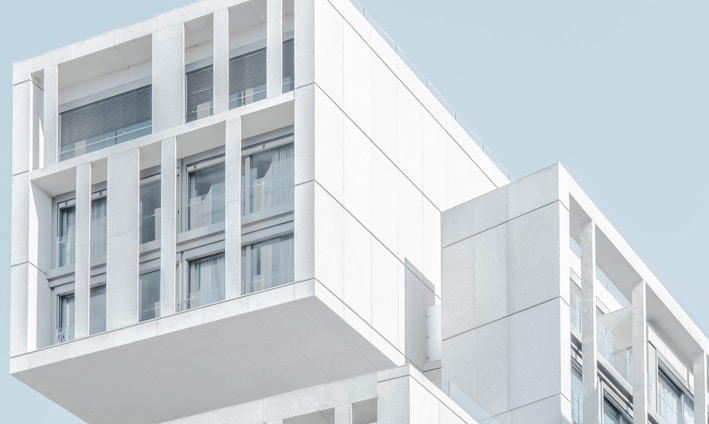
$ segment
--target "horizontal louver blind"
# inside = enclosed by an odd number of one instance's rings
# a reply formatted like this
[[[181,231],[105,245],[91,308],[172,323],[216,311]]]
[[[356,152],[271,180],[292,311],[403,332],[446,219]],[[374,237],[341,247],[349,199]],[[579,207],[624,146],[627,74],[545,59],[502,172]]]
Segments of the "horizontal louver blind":
[[[245,91],[250,89],[259,90],[266,87],[266,49],[263,48],[234,58],[230,59],[229,74],[230,94],[240,94]]]
[[[199,116],[212,114],[202,109],[208,108],[211,109],[213,94],[213,67],[211,65],[192,71],[186,74],[187,115],[187,122],[194,120]]]
[[[151,84],[143,87],[114,96],[83,106],[61,113],[60,117],[61,133],[61,147],[68,147],[77,142],[101,135],[117,132],[119,130],[141,123],[151,121],[152,113],[152,93]]]
[[[283,64],[282,68],[283,77],[284,81],[292,81],[294,76],[294,40],[290,39],[283,42]]]

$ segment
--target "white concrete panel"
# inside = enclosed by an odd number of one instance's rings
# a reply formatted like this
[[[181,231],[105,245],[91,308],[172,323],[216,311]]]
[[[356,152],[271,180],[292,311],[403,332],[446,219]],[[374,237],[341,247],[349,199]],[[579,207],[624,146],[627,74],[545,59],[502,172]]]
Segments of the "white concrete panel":
[[[380,381],[378,385],[377,410],[377,424],[389,424],[410,423],[410,377],[406,376],[389,380]]]
[[[29,173],[25,172],[12,177],[12,195],[11,214],[12,224],[10,229],[11,241],[11,265],[15,265],[27,262],[29,258],[29,235],[28,231],[30,224],[29,214],[30,204],[30,192]]]
[[[397,110],[398,100],[397,92],[404,89],[389,68],[377,57],[373,57],[371,64],[371,81],[372,87],[371,108],[371,137],[373,141],[393,163],[399,164],[399,148],[398,129],[401,124],[394,114]],[[413,153],[407,151],[407,156]]]
[[[400,172],[379,149],[371,148],[371,174],[369,191],[370,195],[371,232],[392,252],[397,252],[399,247],[399,228],[398,223],[399,217],[398,182]]]
[[[568,400],[564,399],[560,395],[556,395],[527,405],[525,405],[511,411],[510,424],[528,424],[526,423],[553,424],[566,423],[570,422],[563,412],[564,410],[569,408],[564,406],[564,403],[569,404]]]
[[[275,420],[286,417],[292,417],[308,413],[317,410],[318,406],[318,387],[312,387],[306,389],[300,390],[269,398],[264,400],[264,417],[265,421]]]
[[[138,305],[137,300],[139,272],[139,244],[140,154],[138,148],[121,153],[108,156],[107,232],[106,305],[106,329],[110,330],[136,324],[138,316]]]
[[[560,257],[559,234],[562,230],[559,227],[560,208],[558,203],[534,211],[508,222],[508,230],[508,313],[514,313],[559,296],[561,284],[568,284],[568,281],[560,282]]]
[[[514,409],[561,393],[560,346],[560,315],[559,298],[512,315],[509,320],[509,408]]]
[[[15,265],[11,267],[10,293],[11,297],[10,306],[10,333],[9,350],[10,357],[20,355],[28,351],[28,286],[29,264],[25,263],[19,265]]]
[[[501,225],[484,232],[474,237],[474,294],[474,326],[481,326],[507,316],[508,311],[507,256],[507,225]]]
[[[310,85],[304,87],[295,89],[295,103],[297,106],[294,111],[295,151],[295,165],[294,176],[296,185],[314,180],[315,160],[315,101],[314,86]]]
[[[153,69],[152,80],[152,97],[153,101],[152,124],[153,133],[179,125],[184,122],[184,106],[185,102],[184,79],[184,25],[180,23],[153,33],[152,64]]]
[[[372,243],[372,326],[391,343],[403,351],[405,346],[399,346],[399,332],[404,330],[399,325],[399,310],[405,306],[399,303],[399,291],[404,289],[398,285],[398,268],[401,264],[381,243],[374,239]]]
[[[177,180],[176,137],[161,141],[161,222],[160,259],[160,305],[161,317],[173,314],[175,310],[176,256],[176,228],[177,222],[176,217],[177,203]]]
[[[312,83],[315,75],[314,66],[315,36],[315,22],[314,1],[300,1],[294,3],[294,36],[295,44],[294,48],[295,56],[295,85],[296,89]]]
[[[350,121],[345,118],[344,151],[344,205],[365,227],[369,228],[371,224],[370,197],[370,188],[372,147],[371,143],[363,133]]]
[[[446,185],[447,189],[447,208],[455,206],[491,189],[484,182],[486,178],[475,164],[453,140],[447,135],[445,139],[447,160],[447,181]]]
[[[91,191],[92,174],[91,164],[86,163],[77,166],[76,175],[76,199],[75,214],[76,224],[75,277],[75,338],[79,339],[87,336],[89,327],[89,305],[90,283],[90,225],[86,225],[91,221]]]
[[[425,198],[423,198],[423,239],[422,243],[423,251],[422,273],[436,286],[436,293],[440,295],[441,291],[441,233],[440,214],[433,204]]]
[[[475,198],[474,202],[473,219],[473,232],[478,233],[500,225],[508,220],[507,209],[508,211],[508,187],[506,186],[491,191]]]
[[[225,267],[226,299],[237,297],[241,294],[241,196],[241,118],[237,117],[226,122],[225,172],[226,213],[225,220]]]
[[[44,160],[44,118],[43,114],[44,108],[44,93],[43,89],[39,87],[37,83],[33,83],[31,87],[32,94],[31,121],[31,144],[29,161],[31,169],[37,169],[43,166]]]
[[[315,234],[314,252],[315,260],[315,277],[341,299],[344,299],[344,263],[345,257],[344,253],[345,245],[344,222],[345,210],[328,193],[316,185],[314,206],[315,226],[314,230]]]
[[[473,217],[475,208],[475,200],[470,200],[453,208],[446,210],[442,213],[441,221],[442,229],[441,239],[442,247],[445,247],[464,239],[471,237],[476,234]]]
[[[372,271],[371,267],[372,261],[372,236],[357,221],[346,213],[345,218],[344,244],[345,248],[344,261],[344,301],[354,312],[367,322],[371,324],[372,314]]]
[[[423,172],[422,181],[424,194],[433,202],[438,209],[442,211],[446,208],[447,191],[446,184],[447,178],[445,140],[446,134],[442,128],[426,110],[422,115],[422,161]]]
[[[44,120],[44,141],[43,145],[44,157],[44,167],[48,166],[57,162],[57,157],[59,138],[59,131],[58,127],[59,123],[59,74],[57,65],[53,65],[44,69],[44,110],[43,114]]]
[[[279,96],[282,92],[282,82],[283,78],[282,65],[282,43],[283,35],[282,24],[283,10],[282,0],[267,0],[267,97]]]
[[[214,72],[213,79],[214,111],[215,115],[228,111],[229,81],[229,14],[228,9],[214,11],[213,20],[213,68]]]
[[[51,304],[52,300],[51,295],[51,290],[47,281],[46,274],[34,267],[30,266],[30,274],[28,292],[30,294],[28,308],[28,350],[30,351],[43,348],[51,344],[52,327]]]
[[[474,327],[475,313],[475,272],[474,268],[475,258],[475,241],[472,237],[444,248],[442,252],[442,336],[444,340],[465,331],[470,330]]]
[[[398,174],[398,187],[399,205],[398,209],[399,215],[398,223],[399,245],[398,256],[401,261],[408,260],[414,264],[418,269],[422,269],[423,257],[423,198],[421,194],[402,174]]]
[[[509,195],[508,216],[511,219],[558,200],[562,197],[559,192],[559,170],[558,166],[553,166],[518,180],[509,186]]]
[[[397,123],[398,131],[397,135],[398,145],[398,153],[397,162],[399,166],[408,178],[415,184],[417,188],[422,189],[422,155],[423,109],[421,105],[403,85],[397,83]]]
[[[465,421],[453,412],[447,407],[444,405],[440,405],[439,418],[438,422],[441,424],[465,424]]]
[[[32,120],[33,109],[32,105],[33,101],[32,84],[31,80],[14,86],[13,87],[12,126],[12,176],[30,169],[32,138]]]
[[[315,152],[314,175],[319,184],[340,202],[344,202],[344,118],[342,111],[319,89],[315,89],[315,134],[314,138]]]
[[[344,109],[347,114],[359,128],[367,134],[370,134],[371,124],[370,108],[371,104],[371,62],[373,54],[362,38],[349,26],[345,24],[344,29]]]
[[[424,365],[427,359],[428,350],[427,333],[428,321],[427,316],[428,308],[436,303],[433,288],[419,278],[418,272],[409,268],[410,264],[407,264],[405,275],[405,305],[406,311],[405,315],[406,319],[405,327],[406,335],[405,352],[407,359],[417,366],[420,370],[424,370]]]
[[[315,226],[314,217],[314,182],[296,185],[294,194],[295,198],[294,203],[294,251],[298,253],[295,262],[295,281],[301,281],[314,278],[315,269],[314,262],[314,250],[315,237],[314,230]]]
[[[439,409],[440,405],[438,400],[427,390],[417,382],[415,380],[411,380],[410,388],[411,424],[434,424],[439,422]]]
[[[469,331],[450,339],[444,339],[442,343],[442,387],[448,392],[451,381],[470,398],[473,399],[475,391],[475,356],[476,352],[475,335],[473,331]]]
[[[495,415],[509,410],[508,396],[511,385],[518,384],[515,380],[508,378],[509,366],[508,368],[509,352],[508,327],[510,320],[502,319],[474,330],[476,348],[474,352],[475,379],[473,400],[488,414]]]
[[[314,35],[314,47],[315,51],[314,62],[315,81],[338,106],[343,107],[343,89],[344,43],[343,38],[344,22],[341,16],[328,1],[314,1],[315,20]]]
[[[31,184],[30,188],[29,203],[29,226],[27,227],[28,237],[29,261],[45,273],[51,268],[51,261],[53,241],[52,214],[52,201],[51,197],[36,185]]]

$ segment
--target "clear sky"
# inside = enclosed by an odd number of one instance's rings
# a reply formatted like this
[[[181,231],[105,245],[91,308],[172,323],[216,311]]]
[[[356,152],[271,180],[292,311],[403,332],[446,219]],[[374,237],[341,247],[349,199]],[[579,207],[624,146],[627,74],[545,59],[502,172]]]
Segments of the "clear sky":
[[[702,0],[598,0],[594,2],[506,0],[359,0],[369,17],[377,22],[401,48],[415,68],[435,85],[467,127],[475,131],[507,172],[515,179],[558,161],[568,170],[705,333],[709,335],[709,278],[700,265],[709,259],[709,165],[709,14],[709,2]],[[0,198],[0,221],[5,223],[0,244],[0,333],[0,352],[8,352],[10,172],[11,110],[11,63],[191,3],[187,0],[111,1],[82,0],[46,1],[13,1],[3,6],[2,47],[0,54],[0,144]],[[72,423],[80,421],[7,375],[7,353],[1,353],[5,365],[0,366],[0,406],[7,423]]]

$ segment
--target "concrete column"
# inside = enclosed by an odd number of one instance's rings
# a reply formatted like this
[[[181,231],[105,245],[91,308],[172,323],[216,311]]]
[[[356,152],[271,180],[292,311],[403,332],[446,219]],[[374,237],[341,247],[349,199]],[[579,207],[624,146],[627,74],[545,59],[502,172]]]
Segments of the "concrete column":
[[[107,251],[106,326],[107,330],[122,328],[136,323],[138,319],[138,309],[137,296],[139,273],[139,227],[140,151],[136,148],[123,153],[108,156],[107,233]]]
[[[227,8],[214,13],[213,18],[213,71],[214,115],[228,111],[229,83],[229,13]]]
[[[32,136],[31,130],[32,114],[33,110],[32,103],[33,99],[32,88],[32,82],[28,81],[13,86],[12,132],[12,176],[30,170]]]
[[[76,221],[75,276],[75,338],[79,339],[89,335],[89,306],[90,284],[90,233],[91,211],[91,164],[82,164],[77,167],[76,174],[76,182],[75,217]]]
[[[185,117],[185,90],[184,86],[185,74],[184,51],[184,24],[179,24],[153,33],[152,60],[152,119],[153,133],[182,124]]]
[[[352,407],[351,403],[346,405],[342,405],[335,408],[335,424],[352,424]]]
[[[27,326],[28,320],[28,269],[29,265],[27,263],[19,265],[12,265],[11,270],[10,293],[11,294],[10,309],[10,318],[9,316],[10,328],[9,353],[11,357],[26,353],[28,349],[28,330]]]
[[[647,414],[648,410],[647,393],[647,321],[646,298],[646,282],[640,281],[634,288],[632,294],[632,338],[633,396],[634,424],[647,424]]]
[[[241,117],[226,122],[225,174],[226,192],[225,244],[226,280],[226,299],[239,297],[241,293],[241,202],[240,194],[241,174]]]
[[[585,423],[596,423],[600,415],[598,384],[598,370],[596,340],[596,297],[594,284],[595,278],[596,255],[595,250],[595,225],[593,221],[588,221],[581,230],[581,268],[582,290],[582,353],[584,366],[582,375],[584,387],[583,404],[583,419]]]
[[[294,49],[295,59],[295,88],[310,84],[314,81],[314,28],[315,24],[314,1],[294,1],[294,40],[295,44]]]
[[[707,422],[707,370],[707,355],[705,352],[701,352],[699,356],[695,359],[693,372],[694,376],[694,424],[706,424]]]
[[[176,238],[177,182],[176,137],[162,141],[161,150],[161,241],[160,276],[161,280],[160,287],[160,302],[161,316],[173,315],[175,311],[175,288]]]
[[[283,78],[282,67],[282,0],[267,0],[267,97],[277,96],[282,94],[282,82]]]
[[[44,161],[43,166],[48,166],[57,162],[58,158],[59,134],[58,127],[59,129],[59,74],[57,64],[44,69],[44,143],[43,141]]]

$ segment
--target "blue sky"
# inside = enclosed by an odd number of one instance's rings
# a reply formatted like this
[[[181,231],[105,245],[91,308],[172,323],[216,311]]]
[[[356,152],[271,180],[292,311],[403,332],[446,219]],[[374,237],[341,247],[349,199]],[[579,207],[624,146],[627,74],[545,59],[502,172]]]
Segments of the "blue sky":
[[[515,179],[555,162],[561,162],[704,331],[709,334],[709,278],[700,266],[709,256],[709,190],[705,187],[709,179],[709,35],[709,3],[705,1],[601,0],[592,2],[503,0],[499,1],[467,0],[359,0],[367,15],[376,21],[399,45],[415,68],[435,85],[468,128],[473,129],[508,173]],[[61,2],[43,1],[10,3],[4,7],[5,22],[0,28],[5,42],[0,53],[0,164],[3,176],[0,180],[0,222],[5,222],[0,249],[0,280],[6,282],[0,286],[0,353],[8,350],[10,171],[11,109],[11,63],[191,3],[186,0],[116,1],[66,0]],[[80,421],[7,375],[7,358],[0,370],[0,404],[7,422],[71,423]]]

